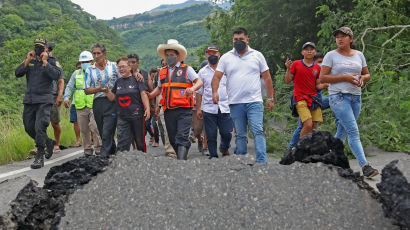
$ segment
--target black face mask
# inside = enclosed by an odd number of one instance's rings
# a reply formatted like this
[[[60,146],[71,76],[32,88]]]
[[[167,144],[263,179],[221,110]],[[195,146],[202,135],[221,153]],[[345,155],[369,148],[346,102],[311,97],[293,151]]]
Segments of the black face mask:
[[[44,52],[44,47],[39,46],[35,46],[35,52],[37,56],[38,56],[42,55],[40,54]]]
[[[236,51],[240,53],[242,52],[246,49],[247,45],[244,41],[238,40],[234,43],[234,47]]]
[[[212,55],[208,57],[208,60],[209,64],[214,65],[216,65],[218,63],[219,57],[215,55]]]
[[[167,56],[166,57],[166,61],[169,66],[172,66],[176,64],[177,62],[177,58],[175,56],[169,55]]]

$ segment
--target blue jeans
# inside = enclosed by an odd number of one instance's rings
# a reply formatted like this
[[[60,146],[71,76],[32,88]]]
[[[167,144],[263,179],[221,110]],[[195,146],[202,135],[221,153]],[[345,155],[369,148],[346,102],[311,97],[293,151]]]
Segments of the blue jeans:
[[[254,142],[256,153],[256,162],[266,162],[266,142],[265,135],[263,129],[263,112],[264,108],[262,102],[253,102],[251,103],[231,104],[230,107],[231,117],[233,121],[236,130],[235,139],[236,146],[235,150],[235,154],[242,155],[247,154],[247,133],[248,121],[249,123],[250,129],[254,137]]]
[[[338,119],[337,130],[335,137],[345,142],[347,136],[348,140],[349,146],[358,161],[360,166],[362,167],[367,164],[364,152],[360,139],[359,128],[358,130],[357,120],[359,116],[361,108],[361,96],[359,95],[346,94],[338,93],[339,94],[330,95],[330,106],[336,117]]]
[[[204,126],[207,139],[208,148],[210,156],[214,157],[218,156],[217,151],[217,128],[221,136],[221,142],[219,148],[221,152],[224,152],[230,148],[230,144],[232,137],[233,126],[233,122],[231,118],[229,113],[222,113],[219,109],[217,114],[208,113],[203,111]]]
[[[298,126],[293,133],[293,135],[288,148],[290,149],[296,146],[297,142],[298,142],[300,137],[300,133],[303,127],[303,125],[300,118],[299,117]],[[321,107],[322,111],[329,108],[330,107],[329,102],[329,97],[322,97],[322,105]]]

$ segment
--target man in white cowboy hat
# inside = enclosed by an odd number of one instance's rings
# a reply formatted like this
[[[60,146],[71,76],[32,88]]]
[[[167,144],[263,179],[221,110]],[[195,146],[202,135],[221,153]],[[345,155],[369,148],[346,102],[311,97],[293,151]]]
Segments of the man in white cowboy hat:
[[[177,160],[186,160],[191,143],[188,138],[192,120],[192,109],[194,105],[193,100],[193,93],[201,87],[203,83],[202,82],[192,67],[180,63],[186,58],[187,54],[186,48],[178,43],[178,41],[174,39],[169,39],[167,44],[160,44],[157,49],[158,54],[166,61],[167,65],[160,70],[159,74],[160,80],[157,87],[149,94],[149,98],[154,98],[162,92],[162,97],[161,102],[164,112],[165,121],[170,143],[177,153]]]
[[[75,105],[78,121],[82,135],[84,147],[84,155],[92,155],[95,150],[95,154],[99,154],[101,147],[101,141],[92,109],[93,105],[93,101],[94,95],[92,94],[86,95],[84,91],[85,79],[85,72],[93,63],[93,57],[91,52],[87,51],[82,51],[79,57],[79,61],[81,64],[81,69],[74,71],[66,87],[64,97],[64,104],[66,108],[70,108],[70,98],[73,94],[73,101]],[[94,143],[92,143],[91,139],[91,131],[94,135],[92,139]],[[93,150],[92,144],[95,145]]]

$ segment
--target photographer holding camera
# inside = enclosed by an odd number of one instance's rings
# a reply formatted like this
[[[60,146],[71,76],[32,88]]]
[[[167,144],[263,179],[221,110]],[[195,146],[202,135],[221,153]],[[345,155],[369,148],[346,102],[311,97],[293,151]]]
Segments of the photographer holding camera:
[[[52,106],[55,101],[53,99],[52,82],[58,79],[61,74],[62,69],[56,66],[57,61],[54,57],[50,57],[45,50],[48,41],[43,37],[36,37],[34,44],[34,50],[28,52],[27,56],[23,63],[18,66],[15,72],[16,77],[26,76],[27,84],[25,96],[23,100],[24,107],[23,116],[23,121],[26,132],[34,139],[38,150],[34,161],[31,165],[31,168],[36,169],[40,168],[44,166],[44,155],[48,160],[53,153],[53,149],[55,141],[49,138],[48,137],[46,131],[50,121],[50,111]]]

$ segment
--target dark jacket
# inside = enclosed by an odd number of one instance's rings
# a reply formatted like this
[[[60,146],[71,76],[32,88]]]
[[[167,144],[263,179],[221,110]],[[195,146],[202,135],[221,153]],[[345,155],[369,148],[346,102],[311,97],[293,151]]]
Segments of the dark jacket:
[[[48,104],[48,103],[52,104],[54,103],[52,82],[60,77],[62,69],[56,66],[57,60],[53,57],[48,57],[48,63],[44,68],[43,62],[36,59],[31,61],[28,66],[24,69],[24,63],[18,66],[15,72],[16,77],[21,77],[26,75],[26,80],[27,84],[25,96],[22,104],[37,104],[42,103]]]

